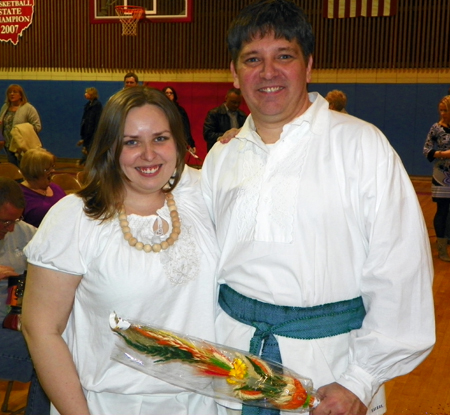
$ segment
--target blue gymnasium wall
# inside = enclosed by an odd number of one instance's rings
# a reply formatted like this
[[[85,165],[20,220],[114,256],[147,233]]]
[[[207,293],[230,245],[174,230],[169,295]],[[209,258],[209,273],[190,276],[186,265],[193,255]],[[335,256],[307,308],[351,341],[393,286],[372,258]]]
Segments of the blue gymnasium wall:
[[[443,84],[400,84],[311,84],[310,91],[317,91],[323,95],[333,89],[340,89],[346,93],[348,100],[347,111],[351,114],[374,124],[385,134],[401,158],[406,169],[410,175],[431,176],[431,165],[422,154],[423,145],[432,124],[438,121],[438,102],[447,93],[449,85]]]
[[[440,99],[447,93],[448,84],[345,84],[317,83],[310,85],[310,91],[317,91],[323,95],[333,89],[341,89],[348,95],[347,111],[351,114],[374,124],[386,135],[402,159],[406,169],[410,175],[431,176],[431,165],[422,154],[423,143],[432,124],[438,120],[437,106]],[[95,87],[99,91],[101,103],[105,104],[108,98],[123,87],[121,82],[83,81],[33,81],[20,80],[31,104],[37,108],[42,120],[43,129],[40,136],[44,146],[58,157],[67,158],[80,158],[80,148],[75,146],[79,138],[79,129],[85,100],[84,95],[85,87]],[[8,80],[0,80],[0,91],[4,91],[12,82]],[[199,120],[191,119],[191,123],[203,123],[203,119]]]

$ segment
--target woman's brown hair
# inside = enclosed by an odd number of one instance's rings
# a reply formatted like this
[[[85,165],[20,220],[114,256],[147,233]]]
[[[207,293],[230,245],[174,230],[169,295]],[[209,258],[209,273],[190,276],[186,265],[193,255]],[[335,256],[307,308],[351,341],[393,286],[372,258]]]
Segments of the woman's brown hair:
[[[56,157],[51,153],[44,149],[39,148],[37,149],[31,149],[25,152],[20,162],[20,169],[22,174],[27,181],[34,180],[38,179],[46,174],[45,170],[50,169],[53,167],[56,161]]]
[[[172,135],[176,143],[177,153],[177,162],[174,174],[163,191],[168,192],[175,188],[181,177],[184,167],[184,161],[186,149],[182,122],[179,112],[170,100],[159,90],[141,86],[126,88],[113,95],[108,101],[102,113],[92,146],[86,162],[86,186],[77,193],[84,201],[84,210],[86,215],[94,219],[107,220],[112,219],[123,203],[125,191],[124,184],[128,179],[121,169],[119,161],[123,146],[123,138],[125,121],[129,111],[133,108],[143,106],[147,104],[156,106],[162,110],[167,118]]]

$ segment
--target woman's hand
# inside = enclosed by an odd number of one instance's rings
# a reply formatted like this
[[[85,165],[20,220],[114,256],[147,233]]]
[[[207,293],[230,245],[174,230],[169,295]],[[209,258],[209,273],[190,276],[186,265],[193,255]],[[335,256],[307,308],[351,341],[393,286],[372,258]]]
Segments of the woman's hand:
[[[217,141],[219,141],[223,144],[225,144],[232,140],[240,131],[240,128],[232,128],[224,133],[222,136],[217,139]]]

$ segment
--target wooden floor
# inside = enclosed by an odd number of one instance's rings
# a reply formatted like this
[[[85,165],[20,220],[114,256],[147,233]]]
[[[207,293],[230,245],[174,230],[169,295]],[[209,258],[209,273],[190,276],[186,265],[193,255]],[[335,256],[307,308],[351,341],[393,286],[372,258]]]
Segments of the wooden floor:
[[[408,375],[397,378],[387,383],[386,388],[388,415],[406,414],[411,415],[450,415],[450,267],[450,263],[441,262],[437,257],[435,244],[436,240],[432,222],[435,211],[435,205],[431,200],[429,178],[414,177],[412,180],[418,196],[425,218],[432,246],[435,270],[434,289],[437,332],[437,344],[429,357],[414,371]],[[10,409],[16,409],[25,404],[28,385],[16,383],[10,402]],[[62,163],[57,169],[76,172],[80,167]],[[6,387],[6,382],[0,382],[0,401],[2,403]]]

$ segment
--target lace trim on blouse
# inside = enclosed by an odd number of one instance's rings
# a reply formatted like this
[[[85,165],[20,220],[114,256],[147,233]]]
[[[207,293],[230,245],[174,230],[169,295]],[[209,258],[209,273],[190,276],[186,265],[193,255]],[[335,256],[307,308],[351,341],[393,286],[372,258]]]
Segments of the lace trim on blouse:
[[[199,275],[200,271],[200,252],[197,246],[192,227],[185,223],[180,215],[182,225],[181,229],[181,233],[176,243],[166,250],[158,253],[141,253],[144,255],[153,255],[160,259],[166,278],[174,285],[185,284],[196,279]],[[129,225],[133,235],[141,242],[153,244],[155,236],[163,241],[168,238],[172,230],[169,211],[166,205],[157,211],[157,215],[153,215],[145,217],[133,214],[128,215]],[[169,224],[169,228],[168,232],[162,235],[158,235],[153,229],[155,224],[160,217]],[[154,227],[158,228],[158,224]]]

